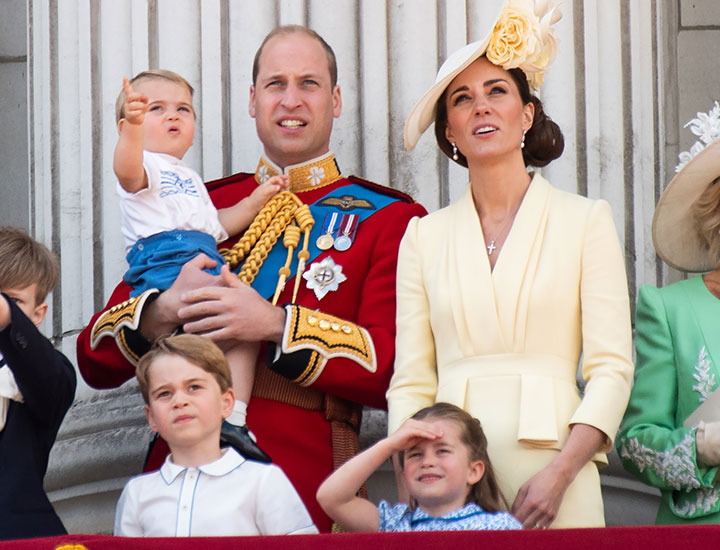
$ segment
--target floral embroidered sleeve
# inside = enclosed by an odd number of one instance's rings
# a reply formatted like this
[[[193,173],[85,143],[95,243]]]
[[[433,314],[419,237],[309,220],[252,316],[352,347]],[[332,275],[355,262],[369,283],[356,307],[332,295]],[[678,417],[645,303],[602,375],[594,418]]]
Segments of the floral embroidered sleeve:
[[[696,427],[684,427],[682,415],[677,414],[679,389],[675,345],[660,290],[646,285],[640,288],[636,317],[636,347],[637,353],[635,383],[617,440],[617,449],[626,469],[646,483],[662,490],[678,491],[686,493],[692,490],[711,487],[718,468],[701,467],[697,464],[695,438]],[[690,385],[699,382],[694,376],[695,380],[681,381]]]

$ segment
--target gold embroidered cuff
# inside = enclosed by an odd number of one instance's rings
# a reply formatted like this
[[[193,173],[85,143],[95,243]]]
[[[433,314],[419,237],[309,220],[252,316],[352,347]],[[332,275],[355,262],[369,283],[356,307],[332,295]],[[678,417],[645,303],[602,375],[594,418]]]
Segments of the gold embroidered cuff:
[[[371,336],[365,329],[355,324],[331,315],[309,309],[298,305],[292,304],[285,307],[287,312],[285,329],[282,340],[282,353],[291,353],[303,350],[313,351],[311,357],[303,372],[293,381],[303,386],[309,386],[320,376],[328,360],[337,357],[344,357],[352,360],[371,373],[377,371],[377,361]]]
[[[90,338],[91,349],[95,349],[101,339],[107,336],[114,337],[119,348],[123,355],[134,365],[138,362],[139,356],[131,348],[126,339],[125,329],[132,331],[138,330],[142,311],[145,304],[149,298],[159,293],[159,289],[149,289],[137,297],[132,297],[125,301],[112,307],[101,315],[92,327]]]

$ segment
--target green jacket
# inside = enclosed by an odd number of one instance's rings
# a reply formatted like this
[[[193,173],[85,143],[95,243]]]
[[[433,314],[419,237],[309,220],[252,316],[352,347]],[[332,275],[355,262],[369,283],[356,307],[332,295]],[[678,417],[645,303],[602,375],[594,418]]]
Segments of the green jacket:
[[[625,468],[644,482],[661,490],[662,498],[657,517],[657,523],[720,523],[720,483],[714,483],[718,467],[703,467],[697,464],[695,440],[696,426],[684,427],[683,423],[720,384],[720,301],[707,290],[700,276],[659,289],[644,284],[640,289],[636,317],[636,347],[637,355],[634,387],[617,439],[617,448]]]

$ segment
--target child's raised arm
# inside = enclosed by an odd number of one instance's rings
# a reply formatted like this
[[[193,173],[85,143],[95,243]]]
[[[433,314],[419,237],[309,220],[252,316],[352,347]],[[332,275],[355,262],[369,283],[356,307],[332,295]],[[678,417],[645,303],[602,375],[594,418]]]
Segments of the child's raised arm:
[[[119,138],[114,153],[114,171],[122,188],[129,193],[135,193],[147,187],[148,183],[147,176],[143,166],[143,139],[144,135],[143,128],[144,117],[148,107],[148,97],[134,91],[127,78],[123,77],[123,85],[126,97],[124,104],[124,116],[118,123]]]
[[[269,199],[280,191],[288,188],[288,176],[284,175],[278,175],[270,178],[265,182],[258,186],[249,196],[230,207],[218,210],[218,217],[221,224],[227,233],[231,236],[235,235],[246,229],[251,224],[255,217]]]
[[[356,496],[362,485],[382,463],[397,452],[411,448],[423,439],[435,439],[444,435],[430,424],[420,420],[409,419],[394,433],[357,455],[341,466],[326,479],[318,489],[316,497],[318,502],[327,514],[344,529],[348,531],[379,531],[379,509],[369,500]]]

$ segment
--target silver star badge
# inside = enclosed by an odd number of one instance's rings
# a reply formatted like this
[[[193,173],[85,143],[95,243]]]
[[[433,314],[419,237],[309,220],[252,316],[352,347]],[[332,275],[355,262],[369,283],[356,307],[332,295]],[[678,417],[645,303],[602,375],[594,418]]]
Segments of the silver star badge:
[[[303,276],[307,281],[306,285],[308,289],[312,289],[319,301],[329,292],[337,290],[340,283],[346,280],[346,276],[342,272],[342,267],[336,264],[330,256],[319,262],[312,263],[308,270],[303,273]]]

